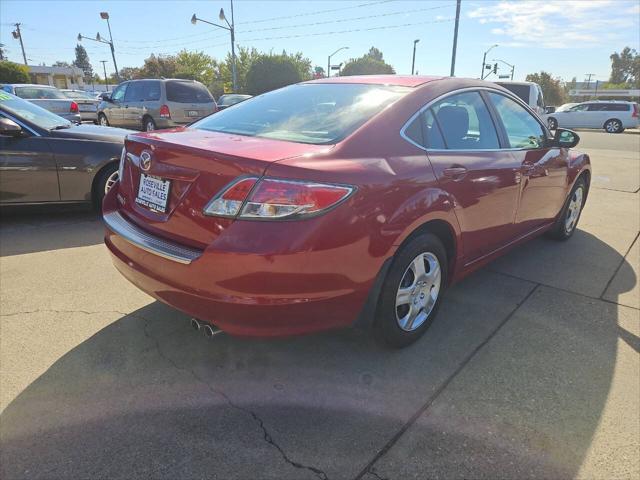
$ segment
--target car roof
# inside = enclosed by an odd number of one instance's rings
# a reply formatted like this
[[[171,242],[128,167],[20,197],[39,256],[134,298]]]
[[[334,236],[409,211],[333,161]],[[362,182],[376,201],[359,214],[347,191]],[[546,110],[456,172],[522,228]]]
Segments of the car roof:
[[[448,77],[430,76],[406,75],[361,75],[357,76],[342,76],[325,78],[313,80],[304,83],[333,83],[356,84],[366,84],[387,85],[398,86],[417,87],[429,82],[442,79]]]
[[[37,87],[46,88],[57,89],[56,87],[49,85],[36,84],[22,83],[16,83],[12,84],[5,84],[3,85],[8,85],[14,87]]]
[[[493,83],[496,83],[500,85],[504,84],[511,85],[520,85],[525,86],[538,85],[534,82],[529,82],[525,81],[521,82],[505,81],[496,81]]]

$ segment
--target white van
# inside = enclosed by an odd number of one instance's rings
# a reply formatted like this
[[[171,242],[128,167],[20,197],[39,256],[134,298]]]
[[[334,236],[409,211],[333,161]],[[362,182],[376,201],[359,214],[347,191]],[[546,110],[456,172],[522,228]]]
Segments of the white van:
[[[603,129],[609,133],[620,133],[627,128],[638,128],[639,124],[639,117],[638,106],[635,102],[621,101],[591,101],[577,104],[576,104],[567,109],[558,110],[546,116],[549,128],[553,130],[559,127],[566,128],[580,128]]]
[[[541,117],[544,118],[546,113],[544,99],[541,87],[537,83],[531,82],[493,82],[505,88],[514,94],[527,104],[534,111]]]

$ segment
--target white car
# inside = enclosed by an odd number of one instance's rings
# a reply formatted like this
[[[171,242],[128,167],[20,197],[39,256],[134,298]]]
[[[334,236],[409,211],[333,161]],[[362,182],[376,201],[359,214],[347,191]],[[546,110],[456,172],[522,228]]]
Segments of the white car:
[[[560,110],[548,115],[547,120],[549,128],[553,130],[559,127],[564,128],[582,128],[603,129],[609,133],[619,133],[623,131],[627,128],[637,128],[639,125],[639,119],[638,104],[632,102],[622,101],[591,101],[578,104],[571,107],[566,110]]]

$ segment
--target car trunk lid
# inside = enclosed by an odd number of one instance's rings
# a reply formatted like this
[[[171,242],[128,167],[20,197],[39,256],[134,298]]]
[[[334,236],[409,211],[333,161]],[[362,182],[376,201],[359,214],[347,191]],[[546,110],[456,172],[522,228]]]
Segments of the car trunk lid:
[[[156,235],[197,248],[205,248],[228,226],[232,223],[233,219],[207,216],[202,213],[209,201],[227,185],[242,175],[260,177],[270,164],[279,160],[328,150],[331,147],[288,142],[193,129],[178,128],[169,130],[130,136],[125,144],[129,157],[125,163],[120,189],[122,203],[120,209],[130,220]],[[155,210],[136,202],[143,174],[169,182],[166,211]],[[144,171],[140,158],[144,150],[150,153],[151,161],[148,169]]]

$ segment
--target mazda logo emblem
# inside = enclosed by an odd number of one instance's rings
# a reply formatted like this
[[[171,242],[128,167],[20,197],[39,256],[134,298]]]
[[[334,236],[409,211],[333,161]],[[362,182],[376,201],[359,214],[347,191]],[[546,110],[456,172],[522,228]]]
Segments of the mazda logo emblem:
[[[146,150],[143,150],[140,156],[140,167],[142,170],[146,171],[150,170],[152,157],[150,152]]]

